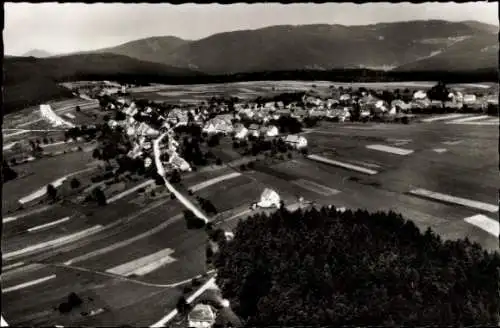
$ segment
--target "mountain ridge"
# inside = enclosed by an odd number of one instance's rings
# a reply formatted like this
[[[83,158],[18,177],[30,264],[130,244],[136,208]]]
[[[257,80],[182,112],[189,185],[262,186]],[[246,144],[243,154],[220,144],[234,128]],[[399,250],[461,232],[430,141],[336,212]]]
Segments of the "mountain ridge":
[[[329,70],[341,68],[378,67],[396,68],[413,63],[421,65],[415,69],[426,70],[424,58],[431,57],[438,52],[454,51],[453,44],[462,42],[466,39],[484,38],[498,33],[498,27],[474,21],[454,22],[438,20],[404,22],[349,26],[337,24],[279,25],[255,29],[249,29],[218,33],[196,40],[185,40],[171,36],[146,38],[132,41],[113,47],[92,51],[92,53],[110,52],[128,56],[138,59],[156,62],[172,66],[199,70],[208,74],[233,74],[241,72],[305,69],[312,68]],[[472,60],[466,69],[476,69],[496,65],[495,61],[488,57],[483,59],[488,62],[475,65]],[[455,67],[460,70],[465,67]]]

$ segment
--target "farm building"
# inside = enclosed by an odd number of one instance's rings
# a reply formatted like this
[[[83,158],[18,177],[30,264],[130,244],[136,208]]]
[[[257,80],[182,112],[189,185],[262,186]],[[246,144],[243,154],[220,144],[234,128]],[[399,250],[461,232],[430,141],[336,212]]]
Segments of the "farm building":
[[[234,133],[235,131],[235,138],[240,139],[240,140],[246,138],[249,132],[247,128],[244,125],[240,124],[235,128]]]
[[[182,171],[191,171],[191,168],[189,164],[182,158],[177,155],[178,156],[174,156],[170,157],[169,162],[171,164],[178,169]]]
[[[351,100],[351,95],[349,94],[342,94],[339,99],[341,101],[345,102]]]
[[[422,99],[426,99],[427,97],[427,96],[426,92],[425,92],[421,90],[417,91],[413,94],[413,99],[417,100]]]
[[[260,129],[259,125],[255,124],[251,124],[248,129],[249,130],[249,134],[253,136],[258,137],[260,134]]]
[[[477,97],[473,94],[467,94],[463,96],[463,103],[468,105],[471,104],[475,103],[477,101]]]
[[[210,305],[200,303],[200,304],[195,305],[193,309],[189,313],[187,317],[188,321],[188,328],[208,328],[212,327],[215,323],[216,315],[214,311]]]
[[[210,134],[217,133],[222,133],[226,134],[230,133],[234,130],[230,121],[228,123],[226,120],[222,119],[216,117],[205,124],[205,125],[202,131]]]
[[[209,134],[215,134],[217,132],[215,126],[216,125],[212,122],[207,122],[203,128],[202,131]]]
[[[398,100],[393,100],[390,105],[391,109],[393,107],[397,108],[395,109],[401,111],[406,111],[410,109],[411,109],[411,105],[404,102],[403,100],[397,99]]]
[[[266,136],[270,137],[274,137],[278,135],[279,133],[279,131],[277,127],[273,125],[271,125],[266,128]]]
[[[301,149],[307,147],[307,140],[305,137],[296,135],[288,135],[285,139],[285,143],[286,143],[292,146],[297,149]]]
[[[259,207],[266,208],[276,207],[279,208],[280,206],[280,197],[277,192],[271,189],[267,188],[266,188],[261,195],[260,200],[256,205]]]

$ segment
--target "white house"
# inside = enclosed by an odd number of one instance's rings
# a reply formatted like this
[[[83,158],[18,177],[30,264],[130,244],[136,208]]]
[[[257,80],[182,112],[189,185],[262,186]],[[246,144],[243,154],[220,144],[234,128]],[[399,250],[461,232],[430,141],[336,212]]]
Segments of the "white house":
[[[258,137],[260,134],[260,129],[258,125],[256,124],[251,124],[248,129],[249,130],[249,134],[253,136]]]
[[[206,123],[202,130],[204,132],[210,134],[215,134],[217,131],[213,122],[210,121]]]
[[[152,159],[148,157],[146,158],[145,158],[144,162],[144,166],[147,168],[151,166],[152,162]]]
[[[275,108],[275,103],[273,102],[267,102],[264,104],[264,108],[268,109],[272,109],[271,110]]]
[[[216,316],[215,312],[210,305],[200,303],[195,306],[187,316],[188,326],[190,328],[211,328],[215,324]]]
[[[279,131],[277,127],[273,125],[271,125],[267,127],[266,136],[270,137],[274,137],[278,135],[279,133]]]
[[[135,134],[136,130],[135,131],[134,127],[130,126],[131,127],[128,127],[126,132],[128,136],[133,136]]]
[[[240,140],[246,138],[249,132],[248,130],[245,126],[241,125],[235,128],[235,138],[240,139]]]
[[[351,98],[350,94],[342,94],[339,99],[341,101],[349,101]]]
[[[301,149],[307,147],[307,140],[305,137],[296,135],[288,135],[285,139],[285,143],[286,143],[298,149]]]
[[[274,207],[279,208],[280,206],[280,197],[277,192],[271,189],[267,188],[263,191],[263,192],[260,198],[260,201],[256,204],[258,207],[267,208]]]
[[[468,104],[475,103],[477,99],[475,95],[473,94],[467,94],[463,96],[463,102],[464,104]]]
[[[413,94],[413,99],[423,99],[427,98],[427,96],[426,92],[425,92],[421,90],[417,91]]]

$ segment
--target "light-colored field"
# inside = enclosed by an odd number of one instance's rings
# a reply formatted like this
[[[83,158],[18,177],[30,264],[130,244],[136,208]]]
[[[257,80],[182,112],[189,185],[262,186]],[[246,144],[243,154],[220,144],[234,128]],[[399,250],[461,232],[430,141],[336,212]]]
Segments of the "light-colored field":
[[[428,81],[388,82],[358,83],[347,83],[324,81],[255,81],[251,82],[244,82],[209,84],[177,85],[157,85],[150,87],[138,88],[130,90],[137,97],[155,101],[159,101],[171,103],[198,103],[214,96],[237,97],[241,99],[251,99],[260,96],[270,96],[280,94],[286,92],[313,91],[320,95],[328,95],[331,87],[339,87],[356,89],[361,87],[373,89],[401,89],[405,88],[416,89],[428,89],[435,85],[437,82]],[[448,86],[462,90],[486,90],[496,85],[493,83],[478,83],[474,84],[451,84]]]

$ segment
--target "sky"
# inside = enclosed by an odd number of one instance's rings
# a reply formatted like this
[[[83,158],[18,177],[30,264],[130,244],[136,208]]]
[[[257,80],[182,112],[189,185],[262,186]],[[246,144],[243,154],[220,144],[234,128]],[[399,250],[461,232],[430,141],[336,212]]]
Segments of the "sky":
[[[5,25],[3,33],[5,53],[9,55],[21,55],[33,49],[39,49],[58,54],[103,48],[146,37],[171,35],[190,40],[200,39],[216,33],[246,29],[255,29],[273,25],[331,24],[354,25],[364,25],[382,22],[389,22],[411,20],[442,19],[452,21],[475,20],[491,24],[498,25],[498,3],[477,2],[463,3],[438,3],[431,2],[424,4],[398,3],[372,3],[360,4],[341,3],[314,4],[310,3],[298,4],[239,4],[229,5],[209,4],[205,5],[193,4],[172,5],[168,4],[128,4],[124,3],[106,4],[58,3],[6,3],[4,8],[5,16]]]

